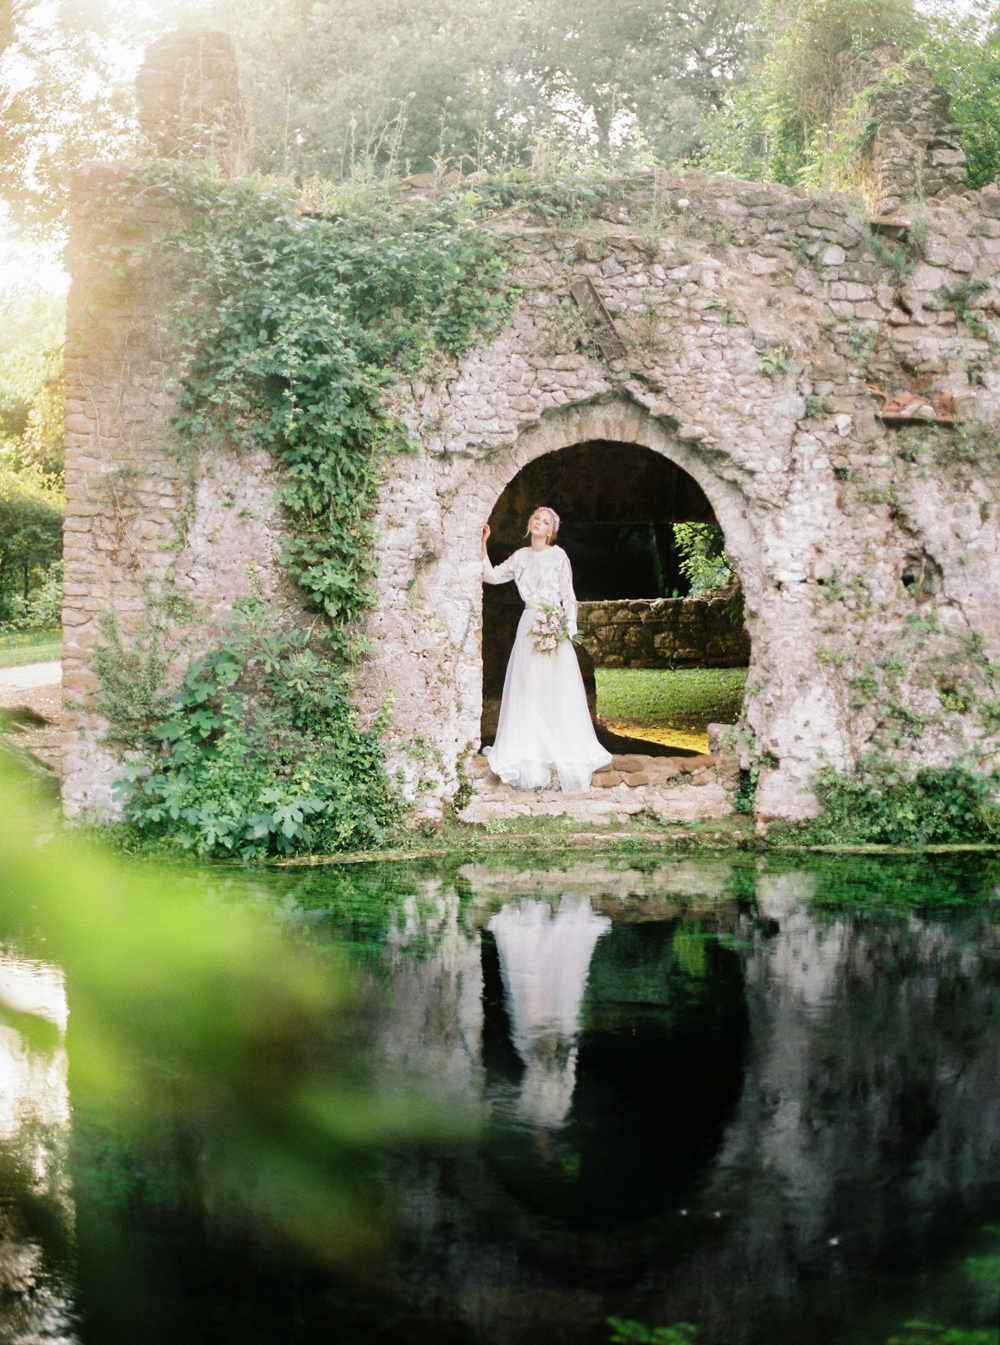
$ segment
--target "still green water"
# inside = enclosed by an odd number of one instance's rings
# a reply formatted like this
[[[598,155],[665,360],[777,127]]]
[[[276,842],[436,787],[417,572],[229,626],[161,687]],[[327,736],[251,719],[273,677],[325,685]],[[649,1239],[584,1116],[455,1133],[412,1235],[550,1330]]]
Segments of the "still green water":
[[[284,1018],[251,1057],[228,1045],[226,993],[215,1000],[193,974],[189,991],[220,1023],[218,1053],[201,1041],[199,1058],[218,1086],[208,1093],[187,1083],[190,1054],[169,1022],[134,1024],[152,1094],[189,1099],[133,1126],[76,1095],[73,1025],[98,994],[86,978],[47,958],[42,927],[9,938],[0,967],[0,1080],[0,1339],[14,1345],[47,1340],[86,1345],[318,1342],[509,1345],[607,1341],[609,1314],[657,1326],[692,1322],[700,1345],[881,1345],[911,1318],[971,1329],[996,1327],[1000,1288],[1000,1152],[1000,863],[970,856],[959,860],[572,860],[543,869],[467,864],[208,874],[197,900],[214,911],[253,910],[273,932],[274,948],[302,948],[347,986],[332,1033]],[[346,1124],[375,1137],[365,1158],[315,1142],[305,1158],[265,1099],[295,1086],[299,1071],[319,1072],[353,1093]],[[350,1170],[341,1247],[337,1205],[311,1206],[308,1181],[277,1219],[272,1186],[307,1159],[316,1171]],[[236,1013],[270,1013],[266,978],[257,1000]]]

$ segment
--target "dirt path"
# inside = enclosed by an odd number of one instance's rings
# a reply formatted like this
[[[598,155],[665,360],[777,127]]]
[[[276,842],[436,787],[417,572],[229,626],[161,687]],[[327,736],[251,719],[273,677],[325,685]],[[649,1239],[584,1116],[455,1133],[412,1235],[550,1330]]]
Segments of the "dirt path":
[[[24,691],[39,687],[55,685],[61,683],[61,662],[57,661],[29,664],[17,667],[0,669],[0,703],[8,705],[10,693],[16,695]]]
[[[61,762],[61,747],[59,722],[62,706],[61,663],[54,661],[0,670],[0,733],[16,757],[28,766],[59,777]]]

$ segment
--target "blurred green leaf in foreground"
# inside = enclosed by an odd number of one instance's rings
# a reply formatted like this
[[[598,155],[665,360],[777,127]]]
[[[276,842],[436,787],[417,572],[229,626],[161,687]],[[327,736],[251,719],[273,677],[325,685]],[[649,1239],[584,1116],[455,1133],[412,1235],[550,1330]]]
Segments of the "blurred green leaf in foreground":
[[[377,1099],[362,1079],[352,1042],[353,980],[335,952],[299,948],[256,910],[213,899],[211,872],[162,870],[117,859],[59,829],[61,821],[35,804],[0,756],[0,943],[64,968],[69,1012],[66,1041],[74,1125],[109,1138],[114,1153],[161,1153],[179,1144],[197,1155],[197,1198],[206,1210],[329,1263],[362,1265],[381,1244],[371,1182],[373,1159],[384,1146],[428,1129],[428,1115],[402,1099]],[[23,1019],[14,1006],[0,1005],[5,1020]]]

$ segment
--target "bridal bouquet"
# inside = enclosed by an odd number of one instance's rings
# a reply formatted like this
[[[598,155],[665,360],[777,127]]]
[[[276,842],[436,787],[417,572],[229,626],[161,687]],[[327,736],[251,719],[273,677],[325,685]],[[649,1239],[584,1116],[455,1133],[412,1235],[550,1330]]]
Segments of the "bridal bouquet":
[[[536,652],[554,652],[562,642],[571,639],[567,616],[561,607],[543,603],[539,605],[539,613],[530,629],[530,634],[533,640],[533,646]]]

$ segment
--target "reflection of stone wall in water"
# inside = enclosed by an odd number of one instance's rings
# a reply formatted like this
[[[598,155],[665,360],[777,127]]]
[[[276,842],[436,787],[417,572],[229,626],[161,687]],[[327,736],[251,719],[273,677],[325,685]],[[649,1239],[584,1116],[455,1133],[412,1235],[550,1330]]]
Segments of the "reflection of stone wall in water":
[[[461,904],[455,890],[430,880],[402,904],[402,920],[391,927],[388,944],[393,989],[377,1034],[382,1080],[391,1079],[395,1087],[411,1087],[415,1082],[445,1096],[449,1108],[467,1108],[477,1115],[481,1109],[482,1075],[481,1052],[482,1016],[482,976],[478,933],[469,929],[462,919]]]
[[[745,1345],[760,1320],[787,1321],[802,1336],[802,1312],[834,1323],[870,1307],[857,1301],[857,1284],[893,1258],[927,1260],[936,1230],[964,1219],[971,1234],[996,1206],[1000,1152],[1000,951],[995,932],[978,926],[975,943],[950,922],[911,917],[906,924],[827,918],[810,905],[817,881],[807,875],[757,875],[758,920],[741,916],[733,898],[735,871],[727,864],[666,866],[648,874],[582,860],[558,872],[500,873],[470,866],[461,875],[473,892],[461,938],[469,942],[502,901],[518,894],[557,903],[560,891],[580,893],[630,928],[656,917],[694,916],[737,935],[749,1025],[741,1092],[706,1159],[693,1198],[650,1217],[589,1225],[552,1218],[482,1153],[464,1151],[445,1162],[407,1161],[393,1173],[405,1210],[407,1254],[399,1273],[423,1303],[433,1293],[440,1314],[490,1345],[520,1345],[539,1339],[585,1339],[609,1309],[654,1322],[695,1321],[705,1341]],[[607,997],[606,1022],[620,1021],[623,1005],[650,1000],[640,963],[608,963],[615,932],[601,940],[600,995]],[[447,1041],[462,1038],[448,989],[443,1002],[423,1006]],[[576,1071],[592,1091],[600,1086],[584,1039]],[[548,1157],[556,1169],[566,1155],[555,1146]],[[599,1017],[585,1000],[584,1021]],[[808,1281],[807,1296],[790,1292]]]
[[[565,485],[567,516],[632,520],[660,461],[675,478],[679,513],[717,519],[742,583],[752,655],[745,708],[745,766],[761,764],[755,805],[759,818],[810,816],[815,771],[893,745],[912,762],[940,768],[977,751],[985,769],[997,763],[996,723],[983,714],[990,666],[1000,661],[1000,485],[993,446],[1000,414],[1000,186],[958,195],[963,169],[944,105],[918,73],[876,103],[886,127],[875,140],[880,202],[906,199],[907,154],[941,194],[922,203],[924,221],[903,239],[906,268],[889,266],[854,198],[693,174],[614,182],[608,202],[578,225],[539,223],[512,212],[481,224],[503,237],[521,298],[505,330],[435,376],[400,381],[390,395],[420,451],[388,460],[377,520],[378,595],[365,631],[374,653],[359,669],[358,708],[369,724],[391,703],[387,759],[426,815],[439,815],[480,741],[483,696],[479,532],[509,486],[511,515],[539,503],[536,493]],[[150,589],[178,587],[207,618],[185,632],[191,656],[216,640],[219,621],[255,579],[268,602],[288,621],[307,619],[280,560],[283,528],[273,463],[260,449],[200,445],[192,490],[169,423],[178,390],[162,278],[155,267],[131,267],[127,280],[108,281],[89,255],[95,232],[163,227],[139,192],[126,219],[109,202],[123,170],[102,165],[80,172],[73,187],[69,263],[66,468],[67,489],[64,683],[73,698],[64,729],[64,802],[68,813],[113,811],[112,786],[122,767],[107,748],[90,666],[103,612],[114,610],[127,637],[139,630]],[[874,379],[891,392],[918,386],[932,399],[960,397],[974,428],[964,448],[947,428],[881,424],[866,383]],[[581,322],[569,288],[589,282],[618,326],[625,354],[607,361]],[[578,454],[577,489],[553,476],[563,450]],[[935,575],[933,594],[911,581],[915,572]],[[907,100],[921,115],[904,136]]]

